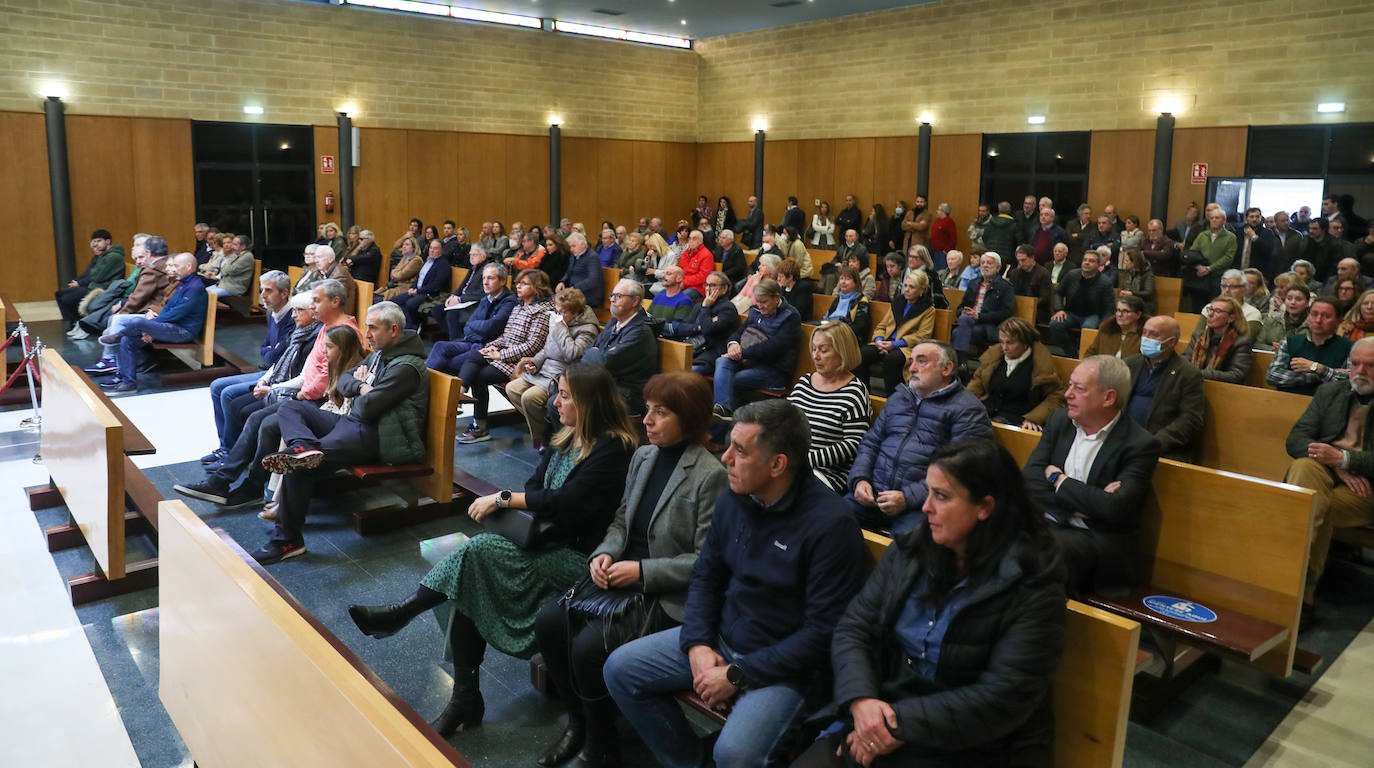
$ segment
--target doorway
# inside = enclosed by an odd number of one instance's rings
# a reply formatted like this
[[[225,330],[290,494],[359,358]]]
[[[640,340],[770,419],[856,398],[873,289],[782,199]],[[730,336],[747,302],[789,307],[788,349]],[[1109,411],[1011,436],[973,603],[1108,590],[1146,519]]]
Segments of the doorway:
[[[197,220],[228,233],[246,234],[252,239],[254,255],[263,261],[264,269],[285,269],[288,264],[298,264],[303,247],[316,239],[313,130],[311,126],[208,122],[192,122]]]

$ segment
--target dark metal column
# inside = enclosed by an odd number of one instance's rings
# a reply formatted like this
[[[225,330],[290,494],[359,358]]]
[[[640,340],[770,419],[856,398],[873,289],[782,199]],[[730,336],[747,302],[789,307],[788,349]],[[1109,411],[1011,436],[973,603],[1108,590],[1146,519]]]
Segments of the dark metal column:
[[[54,243],[58,281],[59,286],[66,286],[77,274],[72,216],[64,106],[59,96],[49,96],[44,103],[44,107]]]
[[[560,223],[561,217],[561,124],[551,124],[549,128],[549,156],[550,160],[549,181],[549,221],[555,224]]]
[[[353,148],[351,117],[340,111],[337,115],[338,151],[340,228],[341,233],[346,232],[354,224]]]
[[[759,209],[763,210],[765,131],[760,129],[755,132],[754,165],[754,196],[758,199]]]
[[[1167,224],[1167,210],[1171,179],[1172,147],[1175,119],[1170,113],[1164,113],[1157,119],[1150,214],[1152,219],[1158,219]]]
[[[927,122],[922,122],[918,133],[918,160],[916,194],[928,197],[930,158],[931,124]]]

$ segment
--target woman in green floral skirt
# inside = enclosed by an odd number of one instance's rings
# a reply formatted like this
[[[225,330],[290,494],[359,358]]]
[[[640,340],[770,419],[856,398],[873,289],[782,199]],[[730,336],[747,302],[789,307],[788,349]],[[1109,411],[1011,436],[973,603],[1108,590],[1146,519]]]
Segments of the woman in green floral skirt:
[[[602,539],[623,494],[628,465],[638,442],[612,376],[599,365],[580,363],[569,368],[559,380],[556,404],[563,425],[522,493],[503,491],[473,501],[468,516],[479,522],[500,508],[532,510],[539,533],[524,549],[500,534],[482,533],[467,540],[426,574],[415,594],[402,602],[383,606],[349,606],[350,615],[362,632],[378,639],[395,633],[423,612],[451,601],[452,615],[448,628],[448,642],[454,665],[454,688],[447,707],[433,725],[443,737],[480,724],[485,709],[478,685],[478,671],[488,644],[517,658],[529,658],[535,652],[534,621],[537,611],[585,574],[588,555]]]

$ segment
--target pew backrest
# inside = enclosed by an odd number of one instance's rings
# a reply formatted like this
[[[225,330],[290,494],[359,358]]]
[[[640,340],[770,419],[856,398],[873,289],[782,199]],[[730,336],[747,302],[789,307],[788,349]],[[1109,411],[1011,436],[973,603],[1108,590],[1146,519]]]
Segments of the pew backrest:
[[[1198,463],[1204,466],[1273,481],[1282,481],[1292,460],[1287,454],[1285,443],[1288,432],[1312,400],[1307,396],[1248,386],[1211,381],[1204,381],[1206,407]]]
[[[356,292],[356,318],[361,329],[365,324],[368,309],[372,304],[375,291],[375,287],[372,282],[360,280],[355,280]]]
[[[429,404],[425,428],[426,450],[426,463],[435,470],[429,475],[409,479],[413,486],[430,498],[441,503],[449,501],[453,494],[454,470],[454,442],[456,438],[456,414],[460,404],[462,384],[460,379],[429,368]]]
[[[1155,313],[1161,315],[1172,315],[1179,311],[1182,289],[1181,278],[1156,276],[1155,281],[1155,302],[1156,306]]]
[[[681,371],[691,371],[694,356],[692,344],[685,342],[660,338],[658,342],[659,348],[660,372]]]

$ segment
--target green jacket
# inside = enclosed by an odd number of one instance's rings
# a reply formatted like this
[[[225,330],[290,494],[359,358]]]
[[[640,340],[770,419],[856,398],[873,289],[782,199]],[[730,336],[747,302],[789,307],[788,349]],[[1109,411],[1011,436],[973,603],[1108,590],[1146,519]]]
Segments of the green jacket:
[[[1291,430],[1286,441],[1286,450],[1294,459],[1306,457],[1309,444],[1316,442],[1329,443],[1339,439],[1345,431],[1351,406],[1355,403],[1357,396],[1348,381],[1340,380],[1325,383],[1318,387],[1305,411]],[[1374,424],[1368,423],[1374,419],[1374,409],[1371,410],[1364,429],[1364,443],[1360,450],[1350,450],[1348,469],[1351,473],[1368,478],[1374,478]]]
[[[353,398],[349,417],[377,425],[380,460],[388,464],[422,463],[426,458],[425,429],[428,417],[429,387],[424,349],[417,334],[408,331],[399,342],[391,347],[371,353],[362,363],[368,368],[372,388],[366,395],[360,392],[363,384],[347,372],[340,377],[337,388],[343,396]]]
[[[1202,232],[1193,243],[1192,248],[1200,252],[1207,260],[1210,271],[1218,280],[1221,272],[1232,265],[1237,249],[1237,240],[1235,235],[1224,227],[1214,241],[1207,231]]]
[[[77,279],[79,284],[92,289],[98,288],[105,289],[111,281],[124,277],[125,271],[124,248],[120,245],[116,244],[110,246],[106,251],[98,256],[93,256],[86,273]]]

